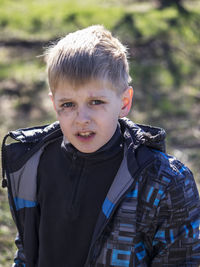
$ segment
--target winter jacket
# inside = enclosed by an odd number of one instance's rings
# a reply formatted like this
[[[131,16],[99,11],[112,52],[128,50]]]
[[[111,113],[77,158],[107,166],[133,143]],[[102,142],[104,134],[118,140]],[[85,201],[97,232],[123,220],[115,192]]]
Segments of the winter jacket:
[[[200,266],[200,247],[199,228],[200,204],[198,192],[191,171],[175,158],[166,154],[163,141],[165,136],[164,130],[147,126],[137,125],[125,118],[119,121],[125,141],[124,157],[116,176],[103,203],[101,212],[97,220],[85,267],[122,266],[142,266]],[[46,126],[19,130],[10,132],[9,136],[18,141],[5,146],[6,137],[4,140],[2,149],[3,169],[6,173],[3,177],[3,185],[8,187],[8,194],[11,211],[19,233],[16,243],[18,250],[15,259],[14,267],[26,266],[26,257],[23,245],[24,234],[28,231],[30,222],[34,219],[35,210],[37,206],[36,192],[37,188],[37,169],[44,147],[63,135],[58,122]]]

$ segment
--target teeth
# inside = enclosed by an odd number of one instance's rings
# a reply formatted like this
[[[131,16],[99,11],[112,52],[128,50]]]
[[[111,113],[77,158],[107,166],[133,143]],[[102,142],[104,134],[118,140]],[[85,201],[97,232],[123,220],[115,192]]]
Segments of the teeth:
[[[91,132],[86,132],[82,133],[79,133],[80,136],[89,136],[93,133]]]

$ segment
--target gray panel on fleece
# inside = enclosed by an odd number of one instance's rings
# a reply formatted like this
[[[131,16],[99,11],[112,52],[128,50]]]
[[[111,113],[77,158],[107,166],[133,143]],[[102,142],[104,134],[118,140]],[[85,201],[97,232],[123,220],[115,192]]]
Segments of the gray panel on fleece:
[[[133,178],[128,170],[127,163],[127,158],[125,155],[121,163],[120,167],[112,184],[107,195],[107,197],[114,205],[118,200],[125,192],[131,185],[133,182]],[[125,147],[125,153],[123,154],[126,154],[126,149]]]
[[[11,184],[14,199],[16,197],[31,201],[36,201],[36,193],[37,187],[36,189],[37,183],[37,170],[41,154],[42,154],[43,150],[43,148],[42,148],[36,152],[26,163],[21,169],[15,172],[10,174]]]

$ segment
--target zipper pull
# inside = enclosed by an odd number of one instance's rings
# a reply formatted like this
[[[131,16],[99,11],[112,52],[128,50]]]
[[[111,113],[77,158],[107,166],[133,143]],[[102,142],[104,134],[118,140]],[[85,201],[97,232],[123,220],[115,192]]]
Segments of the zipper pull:
[[[5,168],[6,164],[6,155],[5,151],[6,143],[7,138],[11,135],[8,133],[4,138],[2,142],[1,152],[2,164],[2,178],[3,176],[2,185],[3,188],[7,187],[8,183],[7,184],[6,174],[5,176],[6,172]]]
[[[2,184],[2,188],[6,188],[7,186],[7,180],[4,178],[3,177]]]
[[[76,160],[77,158],[77,153],[74,152],[73,155],[73,160]]]

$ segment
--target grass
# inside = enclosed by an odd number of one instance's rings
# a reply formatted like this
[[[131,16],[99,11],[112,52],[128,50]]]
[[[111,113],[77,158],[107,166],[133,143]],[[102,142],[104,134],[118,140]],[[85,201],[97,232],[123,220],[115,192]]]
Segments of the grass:
[[[44,40],[54,39],[58,36],[62,36],[71,31],[73,31],[81,27],[85,27],[97,23],[104,23],[106,27],[111,28],[119,18],[123,11],[122,8],[116,7],[106,7],[102,5],[98,5],[92,1],[66,1],[60,0],[55,2],[51,0],[45,1],[15,1],[10,0],[6,1],[0,1],[1,6],[0,15],[0,21],[1,37],[4,39],[15,38],[33,40],[37,39]]]

